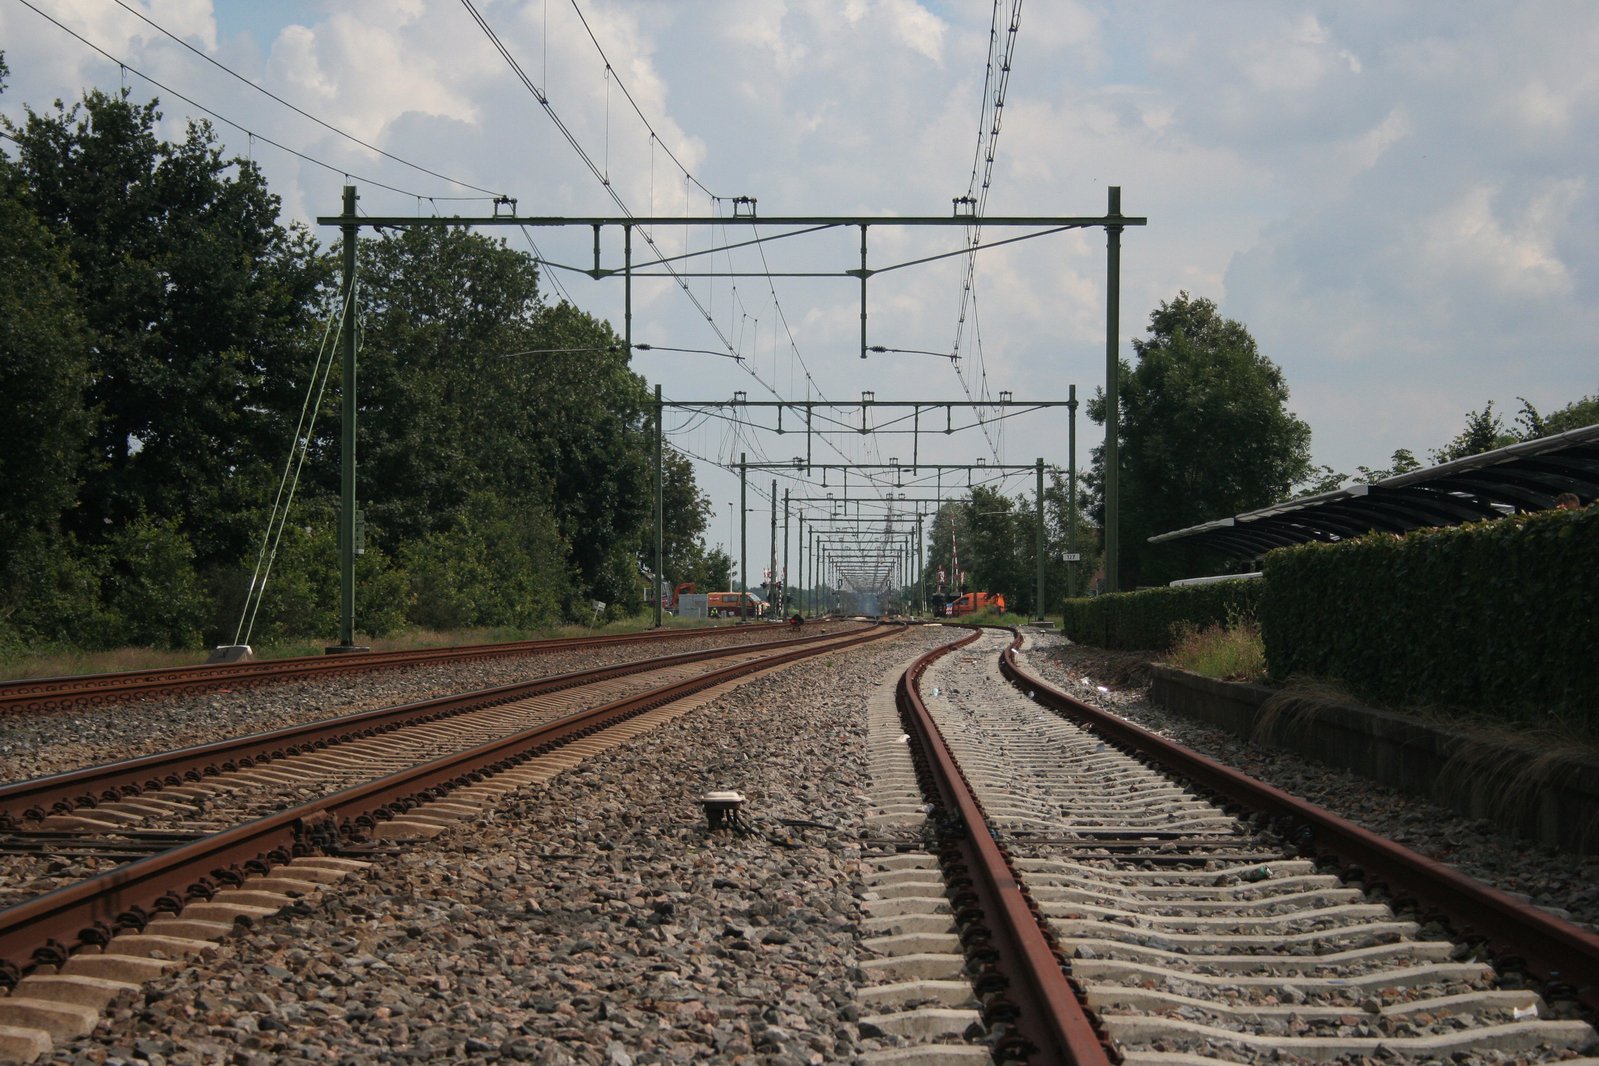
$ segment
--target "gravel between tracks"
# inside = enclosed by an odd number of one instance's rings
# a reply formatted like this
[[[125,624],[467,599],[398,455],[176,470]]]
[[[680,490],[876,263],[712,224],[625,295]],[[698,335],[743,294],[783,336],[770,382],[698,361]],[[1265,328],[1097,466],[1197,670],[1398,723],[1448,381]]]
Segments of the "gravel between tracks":
[[[1167,712],[1148,699],[1148,671],[1139,659],[1071,643],[1057,634],[1026,630],[1027,665],[1073,697],[1105,709],[1294,794],[1502,890],[1516,894],[1582,924],[1599,930],[1599,856],[1580,857],[1564,854],[1498,831],[1488,822],[1464,818],[1442,806],[1400,794],[1349,773],[1316,764],[1292,754],[1249,745],[1216,728]]]
[[[844,1061],[895,1039],[860,1033],[854,1000],[861,885],[859,847],[866,779],[864,694],[890,667],[950,638],[948,633],[913,628],[904,638],[817,660],[752,682],[697,711],[503,802],[494,813],[396,855],[314,905],[296,906],[222,943],[214,954],[147,985],[141,998],[114,1008],[93,1035],[57,1051],[51,1061],[185,1063],[520,1061],[628,1066],[633,1063],[815,1063]],[[708,834],[697,798],[711,788],[737,788],[748,796],[750,835]]]
[[[729,644],[784,639],[788,634],[780,627],[756,626],[739,629],[720,629],[705,637],[614,645],[581,650],[363,672],[315,681],[300,681],[204,692],[178,698],[128,701],[85,709],[12,716],[0,723],[0,782],[18,781],[92,765],[360,712],[641,658]]]

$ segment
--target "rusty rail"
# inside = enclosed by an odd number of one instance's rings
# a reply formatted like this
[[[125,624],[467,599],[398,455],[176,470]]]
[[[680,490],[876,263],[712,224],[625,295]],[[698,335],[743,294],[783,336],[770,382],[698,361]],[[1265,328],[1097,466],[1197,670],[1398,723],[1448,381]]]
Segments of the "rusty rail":
[[[1000,672],[1046,707],[1210,790],[1232,804],[1271,815],[1280,830],[1305,850],[1334,859],[1370,888],[1383,887],[1397,904],[1413,903],[1428,917],[1439,917],[1462,941],[1481,942],[1494,958],[1517,963],[1546,983],[1546,994],[1567,987],[1588,1010],[1599,1014],[1599,936],[1516,899],[1323,809],[1070,696],[1020,666],[1015,660],[1020,635],[1000,656]]]
[[[1000,1035],[993,1048],[995,1061],[1049,1064],[1107,1064],[1111,1061],[1108,1039],[1095,1029],[1066,973],[1068,964],[1042,925],[1037,908],[1011,868],[1007,855],[994,838],[979,804],[921,699],[917,681],[931,661],[979,638],[975,627],[969,637],[923,655],[902,676],[896,689],[902,720],[913,741],[913,754],[926,796],[934,802],[933,820],[940,826],[940,858],[952,892],[952,903],[968,958],[977,960],[980,968],[975,984],[987,1026]]]
[[[0,828],[30,820],[38,821],[54,813],[68,813],[199,780],[207,776],[266,763],[284,757],[494,705],[674,665],[828,640],[830,634],[809,634],[797,638],[703,649],[554,675],[529,681],[353,714],[57,774],[0,785]]]
[[[218,884],[239,883],[247,875],[330,846],[329,827],[336,825],[339,839],[360,839],[362,829],[566,743],[680,698],[750,673],[881,638],[897,631],[891,627],[874,627],[786,650],[617,701],[405,770],[242,825],[0,910],[0,986],[14,985],[21,975],[37,967],[57,965],[80,946],[104,944],[114,933],[142,928],[153,916],[179,912],[187,901],[210,898]]]
[[[553,653],[576,648],[686,639],[717,631],[710,627],[587,637],[579,637],[331,656],[327,655],[150,669],[137,671],[51,677],[0,682],[0,715],[70,708],[79,709],[110,702],[229,687],[243,687],[374,670],[493,658]]]

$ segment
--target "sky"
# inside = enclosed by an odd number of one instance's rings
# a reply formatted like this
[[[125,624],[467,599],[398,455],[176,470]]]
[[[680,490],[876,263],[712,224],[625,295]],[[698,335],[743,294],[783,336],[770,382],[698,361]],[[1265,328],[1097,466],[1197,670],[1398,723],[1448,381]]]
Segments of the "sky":
[[[482,189],[516,198],[519,216],[728,217],[738,196],[754,197],[756,216],[951,216],[953,198],[976,192],[988,217],[1102,216],[1114,185],[1125,213],[1149,221],[1122,234],[1118,352],[1127,360],[1158,304],[1187,290],[1245,325],[1290,385],[1290,409],[1311,426],[1313,461],[1344,472],[1385,465],[1399,447],[1426,458],[1490,400],[1509,422],[1523,397],[1544,412],[1599,392],[1599,6],[1588,0],[1303,2],[1008,0],[990,5],[884,0],[473,0],[534,88],[520,80],[465,4],[446,0],[27,0],[116,59],[108,60],[18,0],[0,0],[0,46],[12,71],[0,111],[14,119],[93,86],[161,98],[169,138],[204,105],[228,151],[258,162],[285,211],[328,244],[347,179],[368,215],[493,214]],[[740,272],[743,278],[636,279],[633,294],[634,368],[673,401],[806,399],[838,402],[832,417],[857,425],[864,390],[880,401],[962,401],[1010,392],[1017,401],[1087,399],[1105,380],[1106,256],[1103,230],[1072,230],[977,253],[968,297],[964,255],[874,275],[868,284],[868,344],[904,350],[860,357],[860,296],[857,229],[726,247],[784,229],[654,226],[656,253],[636,239],[635,260],[721,248],[680,262],[686,272]],[[943,412],[921,414],[922,435],[835,433],[811,441],[813,461],[987,463],[1068,465],[1066,413],[1051,408],[945,435]],[[668,442],[694,456],[713,510],[707,542],[732,541],[739,478],[715,464],[791,461],[805,440],[676,407],[667,412]],[[869,230],[873,268],[961,250],[966,230],[883,225]],[[551,267],[546,290],[622,327],[623,283]],[[594,238],[588,227],[515,228],[493,232],[560,265],[589,266]],[[389,159],[290,110],[187,50],[131,11],[318,119],[439,177]],[[787,470],[777,488],[794,496],[862,495],[861,473],[799,479]],[[771,470],[750,472],[750,551],[765,553]],[[897,477],[908,501],[965,484],[966,472]],[[1078,467],[1104,434],[1078,411]],[[603,264],[621,267],[620,231],[603,233]],[[748,408],[746,421],[774,425],[774,411]],[[1012,495],[1032,489],[1031,473],[1003,484]],[[764,272],[825,272],[827,278],[766,278]],[[872,409],[872,426],[910,411]],[[985,246],[1016,234],[986,227]]]

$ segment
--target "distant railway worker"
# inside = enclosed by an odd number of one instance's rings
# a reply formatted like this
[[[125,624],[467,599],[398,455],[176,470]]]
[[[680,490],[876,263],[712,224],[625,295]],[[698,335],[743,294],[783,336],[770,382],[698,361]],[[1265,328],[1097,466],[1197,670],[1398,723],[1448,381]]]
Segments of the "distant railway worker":
[[[1582,507],[1581,501],[1575,493],[1569,492],[1564,492],[1555,497],[1555,508],[1562,510],[1576,510]]]

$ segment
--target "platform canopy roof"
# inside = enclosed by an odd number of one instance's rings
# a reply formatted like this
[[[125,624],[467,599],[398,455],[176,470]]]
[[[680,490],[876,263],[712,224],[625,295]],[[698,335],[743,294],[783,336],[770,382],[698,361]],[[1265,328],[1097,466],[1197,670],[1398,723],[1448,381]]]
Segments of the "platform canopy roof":
[[[1588,504],[1599,498],[1599,428],[1598,424],[1413,471],[1367,484],[1358,484],[1154,536],[1150,543],[1182,542],[1238,558],[1257,558],[1272,549],[1312,541],[1334,542],[1376,531],[1404,532],[1415,528],[1446,526],[1554,507],[1556,496],[1569,491]]]

